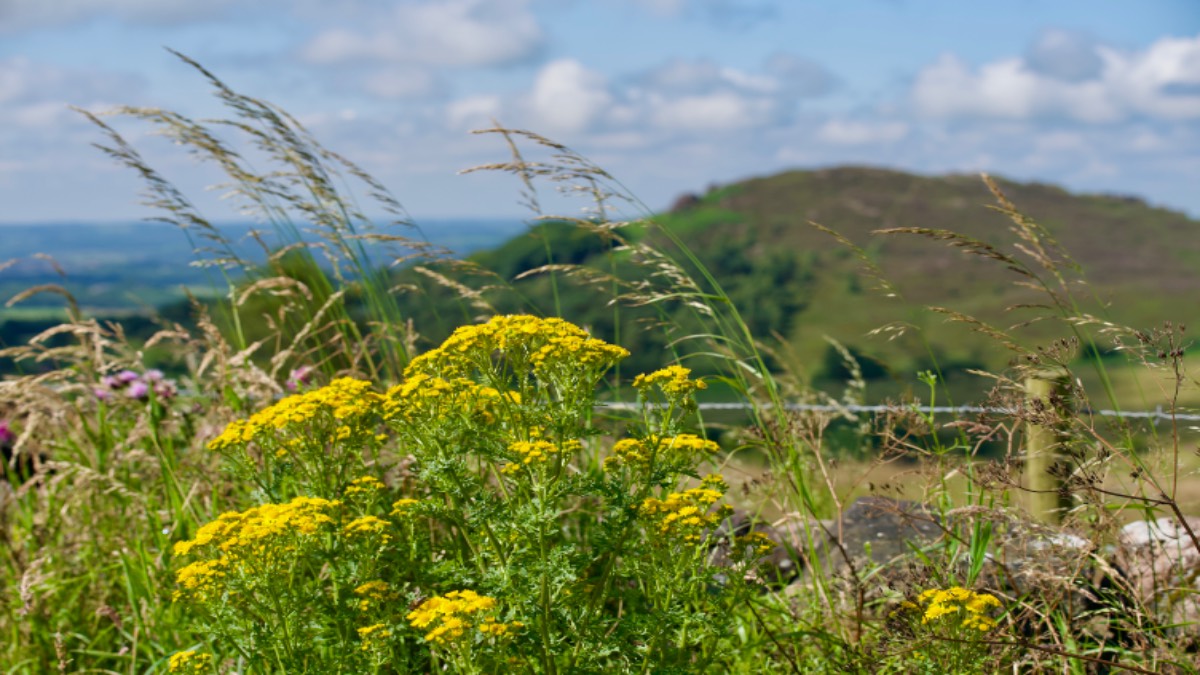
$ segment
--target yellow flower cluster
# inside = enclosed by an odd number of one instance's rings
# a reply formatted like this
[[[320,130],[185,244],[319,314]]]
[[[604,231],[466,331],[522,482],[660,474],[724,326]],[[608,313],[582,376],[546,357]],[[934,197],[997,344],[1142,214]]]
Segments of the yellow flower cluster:
[[[403,419],[410,421],[422,421],[441,418],[450,415],[465,415],[480,414],[487,423],[493,422],[501,404],[520,404],[520,395],[514,391],[503,394],[494,388],[481,386],[471,380],[462,377],[447,379],[422,373],[417,373],[410,376],[402,383],[388,390],[382,407],[384,420]]]
[[[729,508],[727,505],[710,512],[710,507],[724,496],[721,491],[707,487],[701,487],[667,495],[666,499],[646,498],[639,507],[639,514],[653,522],[659,535],[682,539],[685,543],[694,544],[701,543],[704,530],[717,526],[722,519],[728,515]]]
[[[188,650],[175,653],[168,660],[168,672],[175,673],[197,674],[210,672],[213,658],[211,654]]]
[[[525,627],[523,623],[519,621],[513,621],[506,623],[499,622],[491,617],[487,617],[478,627],[479,632],[485,635],[490,635],[496,637],[507,637],[520,628]]]
[[[382,543],[387,543],[392,537],[384,532],[390,527],[390,523],[375,516],[368,515],[357,518],[343,527],[343,532],[350,537],[367,536],[384,533],[381,538]]]
[[[392,635],[392,631],[387,628],[385,624],[379,623],[368,626],[362,627],[356,629],[362,641],[362,650],[367,651],[376,643],[384,640]]]
[[[734,551],[740,555],[761,556],[769,554],[776,546],[776,543],[769,538],[765,533],[758,531],[753,531],[744,535],[735,537],[734,540]]]
[[[399,596],[388,583],[380,580],[375,580],[363,584],[353,590],[354,594],[361,598],[357,603],[358,610],[365,612],[369,611],[372,607],[382,603],[394,600]]]
[[[497,608],[496,600],[487,596],[482,596],[470,590],[450,591],[442,596],[436,596],[427,600],[406,616],[412,627],[424,630],[433,626],[425,635],[425,640],[437,644],[447,644],[462,638],[470,628],[475,627],[482,633],[501,636],[522,625],[518,621],[506,624],[496,622],[493,616],[484,616]]]
[[[342,505],[340,501],[333,501],[317,498],[299,497],[286,504],[264,504],[242,512],[227,512],[200,528],[193,539],[176,543],[173,548],[175,555],[184,556],[198,548],[215,547],[218,557],[193,562],[177,571],[176,580],[182,590],[175,593],[176,599],[185,594],[202,601],[219,589],[221,580],[227,576],[232,566],[257,568],[267,562],[267,551],[277,542],[296,536],[313,536],[334,523],[334,519],[327,513]]]
[[[690,369],[677,365],[673,365],[648,374],[638,375],[633,382],[634,387],[643,391],[655,385],[669,398],[678,398],[692,394],[696,391],[706,389],[707,385],[704,381],[689,379]]]
[[[178,570],[176,574],[177,584],[182,587],[182,591],[178,590],[172,595],[177,600],[185,594],[202,601],[219,588],[220,580],[226,576],[226,569],[230,562],[228,558],[223,557],[214,560],[196,561]]]
[[[313,421],[323,413],[331,414],[334,419],[341,421],[353,421],[377,412],[383,397],[371,391],[372,383],[352,378],[339,378],[322,388],[300,394],[289,396],[243,420],[236,420],[228,425],[222,433],[208,444],[209,449],[219,451],[252,441],[265,432],[272,433],[289,425]]]
[[[239,550],[251,548],[281,534],[299,533],[305,535],[314,535],[324,525],[335,521],[326,513],[340,506],[342,502],[308,497],[298,497],[285,504],[264,504],[242,512],[226,512],[213,521],[201,527],[192,540],[177,542],[173,548],[175,555],[186,555],[195,548],[215,544],[220,551],[232,555],[237,555]]]
[[[917,599],[917,605],[923,606],[922,623],[926,624],[938,621],[947,616],[954,615],[959,617],[958,623],[961,627],[986,632],[994,628],[997,622],[988,616],[989,610],[1001,608],[999,600],[991,594],[977,593],[957,586],[947,589],[932,589],[922,592]]]
[[[530,357],[530,361],[536,373],[545,374],[556,368],[567,367],[573,370],[594,371],[598,369],[602,370],[629,356],[629,352],[621,347],[594,338],[571,335],[564,337],[552,337]]]
[[[412,515],[411,508],[419,503],[419,499],[403,498],[393,502],[391,514],[390,515],[394,517],[403,517]]]
[[[385,485],[378,479],[372,476],[363,476],[351,482],[344,492],[345,495],[350,496],[360,494],[370,494],[380,490],[384,489]]]
[[[505,473],[516,473],[523,466],[547,462],[551,456],[570,455],[579,451],[583,447],[579,440],[571,440],[559,445],[546,440],[532,440],[530,441],[518,441],[509,445],[508,450],[515,455],[516,460],[502,468]]]
[[[652,458],[656,459],[658,465],[679,465],[690,466],[700,459],[719,451],[719,446],[714,442],[692,434],[681,434],[673,437],[663,437],[651,435],[643,439],[623,439],[615,444],[610,455],[605,461],[605,469],[612,469],[622,465],[644,467],[649,465]]]
[[[520,441],[510,444],[508,450],[518,457],[516,461],[503,468],[506,473],[513,473],[520,469],[522,465],[547,462],[550,456],[559,453],[558,446],[548,441],[542,440],[534,441]]]
[[[412,377],[421,372],[446,376],[464,374],[491,361],[494,353],[499,352],[517,360],[527,362],[539,371],[553,364],[569,361],[589,367],[610,365],[629,355],[626,350],[590,337],[587,332],[565,320],[554,318],[541,318],[528,315],[493,316],[487,323],[460,327],[440,346],[414,359],[405,371],[405,377]]]

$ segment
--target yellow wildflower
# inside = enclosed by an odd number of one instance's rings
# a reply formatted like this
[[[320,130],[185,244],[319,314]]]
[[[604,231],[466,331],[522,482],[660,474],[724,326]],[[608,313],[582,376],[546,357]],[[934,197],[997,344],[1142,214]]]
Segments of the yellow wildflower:
[[[502,623],[493,618],[486,618],[483,623],[479,625],[478,629],[482,634],[497,637],[507,637],[513,632],[524,627],[523,623],[518,621],[514,621],[506,623]]]
[[[271,557],[294,554],[297,544],[332,526],[334,521],[329,512],[339,507],[342,502],[308,497],[299,497],[285,504],[265,504],[240,512],[227,512],[200,528],[192,540],[177,542],[174,547],[175,554],[181,556],[204,550],[211,558],[196,561],[180,569],[175,576],[182,589],[176,596],[189,595],[202,601],[219,587],[220,580],[230,575],[234,568],[247,569],[272,568]]]
[[[392,631],[387,628],[385,624],[379,623],[373,625],[357,628],[356,630],[362,641],[361,649],[366,652],[375,644],[384,640],[392,635]]]
[[[411,508],[419,503],[419,499],[403,498],[393,502],[391,514],[390,515],[394,517],[402,517],[411,515]]]
[[[343,532],[349,536],[366,536],[383,533],[390,525],[390,523],[375,516],[368,515],[357,518],[343,527]],[[385,543],[390,539],[390,535],[384,534],[383,539]]]
[[[656,384],[668,398],[678,398],[690,395],[696,391],[706,389],[707,385],[704,381],[689,379],[690,369],[677,365],[673,365],[651,373],[638,375],[634,380],[633,386],[643,392]]]
[[[337,433],[350,435],[350,426],[357,425],[363,418],[380,412],[383,397],[371,391],[372,383],[351,378],[338,378],[326,386],[316,390],[289,396],[254,414],[249,419],[232,421],[219,436],[208,444],[209,449],[221,451],[256,440],[262,435],[280,430],[292,424],[299,424],[313,421],[325,415],[344,423]]]
[[[384,489],[385,485],[378,479],[372,476],[364,476],[355,480],[346,488],[345,492],[346,496],[368,493]]]
[[[745,535],[734,537],[734,551],[740,556],[761,556],[769,554],[775,547],[776,543],[769,538],[765,533],[758,531],[752,531]]]
[[[354,594],[361,598],[357,604],[359,610],[365,612],[376,604],[394,600],[398,597],[398,594],[392,590],[389,584],[380,580],[375,580],[363,584],[353,590]]]
[[[606,367],[627,356],[626,350],[591,337],[581,328],[561,319],[536,317],[527,315],[494,316],[486,323],[460,327],[438,347],[414,359],[405,370],[406,379],[421,374],[453,377],[490,364],[497,351],[517,363],[527,363],[539,372],[569,363],[572,368],[594,370]]]
[[[476,616],[493,611],[497,605],[495,599],[480,595],[470,590],[460,590],[429,598],[406,616],[412,627],[420,629],[432,628],[425,634],[425,640],[437,644],[445,644],[460,639],[476,620]],[[489,617],[480,617],[481,621],[480,625],[490,625]]]
[[[670,538],[679,539],[688,544],[699,544],[702,540],[702,535],[705,530],[717,526],[723,518],[728,515],[729,507],[725,506],[710,512],[710,507],[722,498],[723,492],[706,487],[700,487],[677,493],[671,493],[664,499],[646,498],[639,507],[639,514],[656,525],[657,533]]]
[[[174,653],[168,661],[168,672],[193,674],[211,672],[213,656],[207,653],[201,653],[191,650]]]
[[[922,605],[922,623],[927,624],[937,622],[945,617],[953,615],[960,616],[956,624],[961,627],[986,632],[995,627],[996,622],[986,614],[991,610],[1001,608],[1000,600],[989,594],[977,593],[958,586],[945,589],[928,589],[917,596],[917,604],[912,607],[919,610]]]
[[[634,467],[648,467],[653,457],[657,466],[679,467],[692,466],[700,459],[719,451],[719,447],[716,443],[693,434],[680,434],[672,437],[662,437],[655,435],[650,435],[643,439],[623,439],[614,444],[611,455],[605,460],[605,468],[610,470],[622,465]]]

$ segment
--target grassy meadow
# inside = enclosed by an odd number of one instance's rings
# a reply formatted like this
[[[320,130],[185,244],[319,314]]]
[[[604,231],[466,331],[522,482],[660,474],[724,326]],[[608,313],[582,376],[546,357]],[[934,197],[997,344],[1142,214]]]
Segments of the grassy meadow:
[[[533,213],[528,235],[462,258],[430,243],[383,184],[320,143],[282,109],[232,90],[197,65],[230,117],[215,124],[156,109],[114,110],[166,136],[227,175],[236,204],[279,243],[251,258],[101,117],[91,114],[103,153],[144,178],[153,215],[180,228],[197,247],[196,264],[226,285],[134,330],[81,310],[67,283],[14,299],[4,320],[48,319],[52,324],[0,349],[0,443],[6,461],[0,503],[0,673],[792,673],[1197,672],[1200,538],[1200,453],[1197,364],[1186,322],[1195,318],[1196,256],[1180,216],[1115,196],[1077,199],[1054,188],[967,177],[937,180],[862,168],[791,174],[717,188],[668,214],[653,214],[605,170],[532,131],[491,128],[512,153],[476,170],[508,173]],[[924,532],[882,560],[883,542],[847,540],[847,509],[864,495],[913,501]],[[583,218],[542,213],[538,194],[565,186],[586,201]],[[878,203],[897,190],[928,217],[919,228]],[[1122,527],[1158,518],[1172,538],[1136,543]],[[1160,421],[1096,417],[1092,410],[1162,408]],[[993,412],[958,417],[925,412],[922,405],[986,404]],[[700,408],[707,401],[746,402],[737,414]],[[1026,391],[1031,380],[1056,381],[1049,396]],[[887,402],[882,414],[853,413],[852,405]],[[793,401],[828,405],[822,412],[788,410]],[[822,315],[827,335],[807,329]]]

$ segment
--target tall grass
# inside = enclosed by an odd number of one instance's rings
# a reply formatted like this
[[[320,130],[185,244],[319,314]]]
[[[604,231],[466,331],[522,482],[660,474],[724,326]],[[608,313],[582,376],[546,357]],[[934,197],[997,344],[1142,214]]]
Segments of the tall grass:
[[[724,285],[687,243],[610,174],[569,148],[532,132],[497,127],[480,131],[502,139],[510,157],[469,170],[512,173],[535,221],[554,220],[606,241],[605,267],[560,260],[546,237],[544,265],[509,280],[431,246],[384,187],[350,161],[322,147],[295,119],[274,105],[234,91],[197,63],[179,56],[200,73],[232,116],[205,122],[160,109],[122,108],[103,114],[81,111],[103,134],[99,149],[143,178],[156,219],[178,226],[228,289],[222,303],[196,303],[194,326],[167,325],[146,344],[130,344],[117,324],[102,324],[73,310],[70,321],[0,355],[41,366],[36,373],[0,381],[0,413],[17,428],[2,504],[0,662],[7,672],[163,672],[176,651],[221,646],[186,605],[172,600],[178,564],[170,550],[220,514],[263,500],[266,491],[225,470],[205,445],[229,423],[277,400],[299,367],[316,367],[325,381],[337,376],[363,377],[384,389],[406,381],[406,369],[428,341],[406,308],[433,302],[432,315],[452,325],[474,323],[504,307],[570,318],[563,291],[568,285],[611,307],[613,334],[599,336],[619,344],[630,340],[628,316],[647,317],[639,329],[664,336],[669,356],[750,404],[748,422],[723,434],[725,474],[741,476],[740,514],[723,527],[742,535],[756,527],[782,544],[776,567],[755,572],[757,592],[729,611],[729,638],[702,660],[712,672],[1114,672],[1195,672],[1193,568],[1167,569],[1167,577],[1151,575],[1117,530],[1127,519],[1169,517],[1182,524],[1176,550],[1156,553],[1191,560],[1200,542],[1180,506],[1178,479],[1187,466],[1186,425],[1174,418],[1168,434],[1093,417],[1093,397],[1071,370],[1080,346],[1110,340],[1145,366],[1172,373],[1167,409],[1175,414],[1181,394],[1198,383],[1186,369],[1184,327],[1126,328],[1089,311],[1081,270],[1042,227],[1019,211],[990,179],[983,182],[1013,226],[1008,244],[979,241],[951,232],[914,228],[883,230],[879,236],[920,236],[958,248],[984,265],[1001,265],[1044,298],[1038,319],[1061,323],[1063,339],[1053,344],[1024,345],[1019,326],[998,327],[947,307],[927,308],[1011,350],[1012,369],[991,374],[993,407],[1009,412],[966,421],[942,419],[911,404],[939,402],[945,386],[932,351],[933,371],[919,376],[923,399],[897,402],[892,413],[879,417],[788,411],[789,400],[837,401],[790,375],[786,346],[752,331]],[[849,419],[862,445],[880,448],[878,461],[917,457],[925,511],[940,535],[910,542],[907,555],[888,561],[846,542],[846,470],[827,446],[831,424]],[[265,264],[238,257],[232,242],[107,121],[113,114],[148,124],[227,176],[226,192],[242,211],[261,221]],[[1023,448],[1031,428],[1053,430],[1060,461],[1054,467],[1069,503],[1061,524],[1035,522],[1022,507],[1029,486],[1022,479]],[[939,596],[921,592],[959,587],[989,592],[1001,606],[987,632],[928,617]],[[104,389],[104,378],[126,370],[145,373],[144,354],[151,347],[169,354],[179,396]],[[585,217],[544,214],[540,190],[563,189],[588,201]],[[602,439],[619,437],[634,422],[602,404],[586,421]],[[1024,381],[1049,369],[1064,374],[1065,385],[1049,402],[1028,398]],[[600,402],[628,398],[633,374],[616,369],[597,395]],[[412,460],[398,447],[394,466],[378,468],[392,484],[413,480]],[[540,276],[550,285],[552,307],[532,305],[521,282]],[[851,378],[841,404],[861,401],[861,370],[843,347]],[[394,263],[429,281],[427,287],[377,261],[372,249],[390,246]],[[857,245],[829,232],[860,255],[884,292],[904,301]],[[1001,460],[983,462],[975,456],[985,442],[1009,448]],[[1115,404],[1102,361],[1095,357],[1104,403]],[[941,607],[961,618],[975,611],[946,599]],[[554,671],[546,649],[529,670]],[[916,329],[895,324],[880,328],[885,335]],[[382,226],[365,214],[374,210],[389,215]],[[713,426],[700,416],[694,430]]]

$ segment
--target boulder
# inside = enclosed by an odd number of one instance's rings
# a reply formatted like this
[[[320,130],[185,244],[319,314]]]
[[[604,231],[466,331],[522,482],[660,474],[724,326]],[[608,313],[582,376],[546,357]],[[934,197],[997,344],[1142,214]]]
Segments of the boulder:
[[[1125,577],[1136,599],[1162,622],[1172,624],[1200,622],[1200,586],[1197,582],[1200,575],[1200,553],[1187,528],[1200,536],[1200,517],[1185,517],[1186,526],[1175,518],[1163,517],[1155,520],[1135,521],[1124,526],[1119,533],[1114,561]]]
[[[910,545],[925,546],[933,543],[943,535],[943,529],[937,516],[930,508],[920,503],[879,496],[866,496],[855,501],[830,528],[830,535],[836,538],[841,545],[832,552],[834,568],[846,564],[846,557],[859,558],[883,565],[908,555],[911,551]]]

